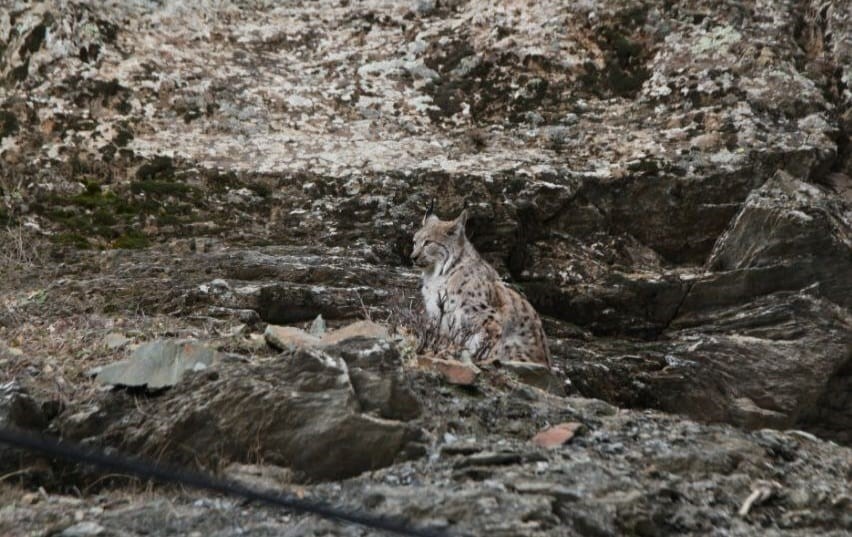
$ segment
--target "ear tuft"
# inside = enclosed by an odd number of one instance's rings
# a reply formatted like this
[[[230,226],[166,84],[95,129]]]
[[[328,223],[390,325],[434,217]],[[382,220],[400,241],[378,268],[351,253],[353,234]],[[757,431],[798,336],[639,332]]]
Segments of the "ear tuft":
[[[422,223],[424,225],[432,219],[438,218],[432,213],[434,212],[435,200],[436,199],[432,198],[431,202],[423,218]]]

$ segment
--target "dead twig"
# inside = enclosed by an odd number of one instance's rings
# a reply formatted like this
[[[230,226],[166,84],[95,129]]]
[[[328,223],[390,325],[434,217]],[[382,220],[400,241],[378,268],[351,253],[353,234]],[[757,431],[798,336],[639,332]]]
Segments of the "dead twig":
[[[775,481],[767,481],[761,480],[756,483],[749,496],[745,499],[738,512],[739,517],[747,517],[753,506],[761,504],[778,494],[782,488],[781,484]]]

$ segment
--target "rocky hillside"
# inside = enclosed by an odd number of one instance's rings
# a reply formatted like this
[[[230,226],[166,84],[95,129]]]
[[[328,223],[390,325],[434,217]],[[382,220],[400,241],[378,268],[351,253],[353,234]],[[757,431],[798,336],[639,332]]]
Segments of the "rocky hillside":
[[[477,0],[236,2],[0,0],[0,423],[223,473],[234,478],[479,535],[846,535],[852,527],[852,18],[844,0],[491,2]],[[158,488],[0,447],[0,535],[365,535],[370,532],[184,490]],[[470,205],[469,238],[542,313],[556,367],[553,376],[509,364],[477,368],[416,353],[417,274],[410,263],[411,237],[431,199],[445,218]],[[164,390],[105,386],[92,379],[91,370],[188,337],[216,358]],[[266,343],[266,325],[305,325],[321,314],[333,330],[364,317],[389,329],[325,344]]]

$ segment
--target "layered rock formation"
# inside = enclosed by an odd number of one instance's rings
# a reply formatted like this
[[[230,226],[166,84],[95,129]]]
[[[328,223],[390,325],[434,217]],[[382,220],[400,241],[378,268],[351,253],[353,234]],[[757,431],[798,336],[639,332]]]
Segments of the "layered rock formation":
[[[355,458],[346,473],[300,460],[281,443],[261,444],[258,452],[315,479],[334,479],[392,463],[388,469],[342,486],[351,499],[376,494],[375,507],[492,533],[535,535],[565,525],[567,535],[698,533],[720,525],[737,534],[848,531],[848,501],[839,490],[850,469],[849,449],[807,439],[809,434],[848,445],[852,442],[852,159],[852,19],[844,2],[622,2],[318,2],[204,2],[188,7],[179,2],[10,2],[0,13],[0,223],[51,243],[39,269],[8,269],[0,320],[11,342],[31,323],[86,316],[159,316],[190,325],[195,337],[218,338],[225,325],[241,324],[241,333],[259,333],[264,323],[301,323],[321,314],[332,322],[368,316],[382,323],[417,305],[416,274],[408,259],[411,236],[431,198],[442,216],[471,205],[470,236],[475,245],[544,315],[558,375],[570,380],[568,400],[525,391],[506,372],[482,375],[469,387],[451,387],[400,358],[390,367],[369,363],[330,393],[340,422],[394,430],[380,461]],[[219,417],[192,422],[225,442],[205,466],[242,458],[244,430],[233,428],[231,394],[278,393],[271,377],[289,378],[293,362],[259,365],[257,348],[235,345],[248,364],[224,363],[217,379],[202,376],[147,403],[169,416],[173,404],[191,414],[200,393],[221,405]],[[151,431],[174,429],[122,402],[108,419],[85,422],[88,433],[72,434],[60,424],[117,394],[86,397],[63,391],[64,414],[43,419],[60,432],[146,453],[162,452]],[[373,387],[388,369],[415,394],[423,415],[390,416],[387,399],[365,400],[357,379],[363,373]],[[567,421],[583,422],[591,435],[556,454],[527,456],[528,441],[539,429]],[[731,518],[756,480],[780,481],[787,494],[762,518]],[[665,410],[666,415],[627,410],[611,420],[569,411],[582,397],[602,399],[622,408]],[[443,457],[444,433],[476,437],[475,447]],[[503,440],[517,456],[475,462]],[[428,484],[430,503],[418,512],[420,496],[402,487],[413,482]],[[425,443],[434,448],[433,457],[406,463]],[[654,468],[641,466],[655,452],[668,453]],[[808,430],[808,434],[756,431],[766,428]],[[28,369],[9,366],[26,386]],[[531,400],[523,412],[506,400]],[[425,386],[447,395],[433,401]],[[454,504],[479,506],[452,513]],[[493,526],[481,522],[499,509]]]

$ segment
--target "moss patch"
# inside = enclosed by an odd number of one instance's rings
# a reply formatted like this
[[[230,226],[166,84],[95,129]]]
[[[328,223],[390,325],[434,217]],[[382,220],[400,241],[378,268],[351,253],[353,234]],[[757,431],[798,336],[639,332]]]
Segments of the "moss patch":
[[[131,230],[120,236],[112,242],[112,247],[119,249],[141,249],[147,247],[150,243],[149,239],[140,232]]]
[[[168,195],[181,196],[193,192],[193,188],[185,184],[172,181],[150,180],[136,181],[131,183],[131,193],[138,194],[144,193],[158,195]]]
[[[99,162],[94,163],[71,158],[61,172],[72,181],[82,183],[85,187],[75,194],[41,193],[31,206],[33,211],[49,220],[60,235],[54,235],[54,241],[69,246],[93,248],[141,248],[148,245],[154,234],[165,237],[187,234],[191,225],[202,220],[214,222],[216,227],[240,223],[246,218],[244,213],[228,212],[228,192],[246,187],[263,200],[253,204],[252,210],[263,213],[269,210],[276,179],[266,176],[246,176],[207,169],[201,169],[174,162],[170,157],[157,157],[142,163],[129,183],[115,182],[114,168]],[[151,229],[147,235],[142,228]]]
[[[79,249],[87,249],[91,246],[87,238],[76,232],[63,232],[54,236],[53,239],[56,244],[64,246],[70,246]]]
[[[149,238],[139,231],[142,225],[153,220],[159,227],[173,227],[169,232],[180,231],[179,227],[197,220],[199,209],[206,207],[202,189],[178,181],[170,159],[164,158],[147,163],[140,168],[136,178],[125,191],[122,186],[118,192],[109,189],[87,169],[85,163],[79,163],[73,170],[85,187],[84,191],[71,196],[55,194],[47,194],[33,206],[34,210],[43,215],[61,228],[64,233],[54,238],[57,243],[77,247],[124,248],[130,249],[143,248],[149,244]]]

